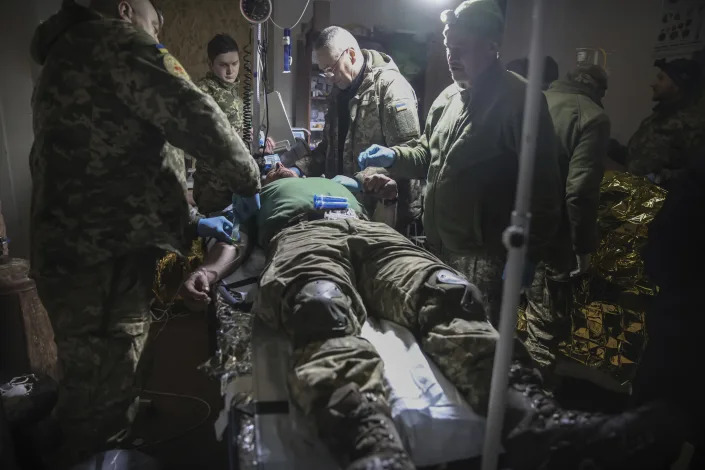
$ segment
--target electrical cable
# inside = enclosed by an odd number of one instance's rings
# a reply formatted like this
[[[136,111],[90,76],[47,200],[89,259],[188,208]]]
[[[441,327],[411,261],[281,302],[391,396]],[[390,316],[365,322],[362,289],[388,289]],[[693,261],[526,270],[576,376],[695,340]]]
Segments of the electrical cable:
[[[262,83],[263,81],[265,107],[266,119],[264,142],[264,146],[259,149],[263,150],[266,148],[270,125],[269,116],[269,108],[267,88],[268,86],[268,70],[266,60],[261,59],[266,56],[268,48],[268,44],[267,40],[268,34],[265,33],[260,44],[259,54],[260,60]]]
[[[243,118],[242,139],[248,146],[252,139],[251,135],[253,130],[252,121],[252,102],[253,82],[251,57],[252,53],[252,31],[249,36],[249,42],[243,49],[242,59],[244,72],[243,85]]]
[[[189,395],[155,391],[151,390],[142,390],[143,393],[174,398],[184,398],[197,401],[205,405],[207,409],[206,415],[195,425],[182,432],[169,437],[152,442],[145,443],[134,447],[136,449],[140,449],[166,443],[182,437],[192,432],[207,422],[211,415],[212,410],[210,405],[204,400],[198,397]]]
[[[288,28],[286,28],[279,26],[273,19],[271,15],[269,19],[271,21],[274,26],[282,30],[286,29],[290,29],[291,30],[297,26],[303,17],[305,13],[306,12],[310,2],[310,0],[307,0],[306,5],[303,10],[300,16],[294,25]]]

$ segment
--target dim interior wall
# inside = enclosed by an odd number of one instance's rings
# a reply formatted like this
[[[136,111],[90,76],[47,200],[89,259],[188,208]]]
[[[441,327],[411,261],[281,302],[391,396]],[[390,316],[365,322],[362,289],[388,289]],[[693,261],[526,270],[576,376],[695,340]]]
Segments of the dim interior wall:
[[[561,77],[576,64],[576,48],[586,47],[603,49],[608,52],[607,65],[609,76],[609,88],[603,102],[612,124],[612,136],[625,144],[643,119],[650,114],[652,106],[650,84],[654,79],[657,71],[653,66],[652,50],[656,39],[663,0],[544,0],[544,45],[545,53],[552,56],[558,63]],[[502,57],[505,62],[528,55],[532,1],[525,0],[508,0],[505,35],[502,50]]]
[[[238,2],[234,0],[160,0],[159,5],[164,15],[165,23],[159,39],[173,55],[180,61],[194,81],[204,77],[208,70],[207,44],[215,34],[224,33],[231,35],[237,42],[240,49],[240,78],[244,72],[243,61],[250,40],[250,28],[240,11]],[[240,82],[242,92],[242,79]]]
[[[11,241],[9,248],[11,256],[27,258],[29,254],[29,220],[32,182],[29,166],[29,155],[33,140],[31,101],[33,86],[33,79],[40,69],[32,61],[29,54],[29,48],[32,35],[39,22],[57,11],[60,5],[60,0],[39,0],[32,2],[9,2],[3,5],[3,13],[0,17],[0,55],[3,65],[0,77],[0,198],[8,234]]]

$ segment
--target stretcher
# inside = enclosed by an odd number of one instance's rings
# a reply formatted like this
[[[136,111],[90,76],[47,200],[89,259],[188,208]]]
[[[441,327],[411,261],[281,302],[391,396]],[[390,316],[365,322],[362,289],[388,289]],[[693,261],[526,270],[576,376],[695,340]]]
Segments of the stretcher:
[[[404,328],[391,322],[371,318],[364,325],[360,335],[373,344],[386,365],[385,376],[393,417],[405,445],[416,465],[421,467],[477,458],[482,451],[485,419],[473,411],[455,388],[423,353],[412,334]],[[339,468],[312,428],[311,424],[290,401],[286,382],[291,346],[284,334],[270,328],[257,319],[255,303],[252,307],[251,362],[251,380],[241,380],[238,391],[251,394],[250,416],[248,420],[251,436],[242,436],[242,430],[230,430],[232,446],[250,446],[250,449],[231,449],[235,453],[248,453],[247,458],[241,458],[233,468],[253,468],[269,470],[288,469],[335,469]],[[221,297],[234,309],[251,305],[257,289],[257,277],[264,267],[265,255],[257,248],[244,264],[233,274],[222,281],[218,289]],[[221,415],[221,426],[225,425],[233,394],[231,390],[226,400],[226,408]],[[235,426],[235,420],[229,419],[230,427]]]

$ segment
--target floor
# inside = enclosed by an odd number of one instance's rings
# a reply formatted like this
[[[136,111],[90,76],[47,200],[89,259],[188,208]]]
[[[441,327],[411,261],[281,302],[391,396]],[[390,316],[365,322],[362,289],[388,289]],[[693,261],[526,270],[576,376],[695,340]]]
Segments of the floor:
[[[157,459],[165,470],[210,469],[227,469],[227,457],[225,443],[216,441],[213,424],[223,406],[218,384],[196,368],[209,358],[207,326],[204,314],[191,313],[170,319],[166,322],[154,322],[150,331],[151,337],[150,366],[146,373],[145,390],[159,393],[144,393],[143,397],[152,400],[154,409],[144,413],[136,422],[133,443],[137,445],[139,450]]]

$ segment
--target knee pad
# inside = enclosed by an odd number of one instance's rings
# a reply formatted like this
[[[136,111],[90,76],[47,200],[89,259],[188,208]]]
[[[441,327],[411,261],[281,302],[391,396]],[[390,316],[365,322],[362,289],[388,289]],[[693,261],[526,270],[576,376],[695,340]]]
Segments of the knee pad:
[[[299,344],[322,339],[347,335],[352,333],[350,317],[353,313],[351,300],[340,288],[336,283],[324,280],[317,280],[306,284],[294,295],[292,314],[288,321],[286,326],[293,334],[295,343]]]
[[[443,308],[446,317],[455,317],[475,320],[487,318],[486,307],[482,294],[476,286],[463,277],[447,269],[442,269],[432,273],[426,284],[441,298],[436,299],[438,307]]]

